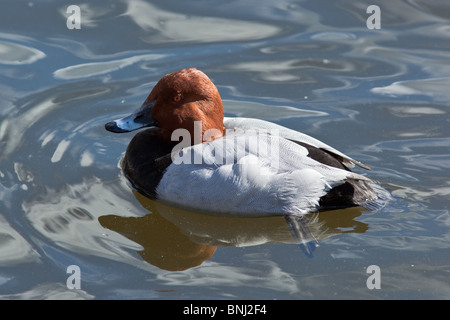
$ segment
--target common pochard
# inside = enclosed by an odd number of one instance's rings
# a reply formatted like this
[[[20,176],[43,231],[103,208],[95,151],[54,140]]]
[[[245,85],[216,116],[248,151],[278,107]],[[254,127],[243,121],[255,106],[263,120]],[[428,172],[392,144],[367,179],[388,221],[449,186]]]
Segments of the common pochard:
[[[364,176],[349,170],[356,165],[365,169],[371,169],[322,142],[307,135],[270,122],[256,119],[224,117],[223,104],[217,88],[203,72],[194,68],[176,71],[161,78],[142,105],[135,113],[121,119],[109,122],[105,126],[108,131],[119,133],[150,127],[137,133],[130,142],[121,163],[124,173],[137,191],[152,198],[193,209],[219,213],[227,213],[249,215],[302,215],[316,210],[360,206],[372,209],[383,206],[389,195],[387,191]]]

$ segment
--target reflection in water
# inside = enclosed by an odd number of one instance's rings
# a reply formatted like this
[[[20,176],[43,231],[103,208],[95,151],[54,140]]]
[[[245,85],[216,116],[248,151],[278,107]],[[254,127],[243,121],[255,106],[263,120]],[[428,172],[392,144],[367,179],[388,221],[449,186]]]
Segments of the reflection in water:
[[[71,66],[56,70],[54,73],[54,77],[68,80],[72,79],[92,77],[109,73],[126,67],[136,63],[155,60],[165,57],[164,55],[147,54],[145,55],[135,55],[131,57],[127,58],[106,61],[104,62],[98,62],[88,63]]]
[[[258,103],[241,101],[223,100],[225,113],[229,113],[233,115],[232,116],[262,119],[274,121],[275,120],[294,118],[320,116],[326,116],[327,113],[314,110],[307,110],[293,107],[289,106],[276,106],[277,113],[273,112],[274,107]]]
[[[92,299],[95,297],[87,293],[83,290],[67,290],[67,287],[62,283],[44,283],[46,284],[41,284],[27,291],[18,294],[14,294],[0,295],[0,299],[11,300],[73,300],[81,300]]]
[[[170,11],[162,10],[156,6],[147,2],[136,0],[131,0],[127,2],[128,8],[125,15],[130,17],[141,29],[154,32],[146,32],[142,40],[154,44],[161,41],[175,41],[179,42],[188,41],[202,42],[251,40],[262,39],[273,36],[280,31],[280,28],[272,25],[246,21],[225,19],[215,17],[193,16]]]
[[[19,262],[34,262],[39,261],[39,255],[35,252],[27,241],[15,230],[5,221],[0,212],[0,266],[4,266],[13,265]]]
[[[216,249],[215,246],[200,244],[190,241],[189,237],[183,234],[172,224],[157,213],[155,214],[149,214],[143,217],[123,217],[112,215],[99,217],[100,223],[107,228],[119,232],[131,240],[140,244],[145,248],[139,253],[144,260],[160,268],[172,271],[178,271],[187,269],[199,265],[204,261],[212,257]]]
[[[195,212],[180,208],[173,207],[150,199],[134,191],[135,196],[142,206],[151,212],[143,217],[123,217],[115,215],[108,215],[99,217],[100,224],[109,229],[120,233],[129,239],[142,245],[143,249],[139,253],[143,259],[151,264],[163,269],[172,271],[185,270],[200,265],[206,260],[211,258],[218,247],[240,247],[279,243],[288,243],[295,244],[301,241],[305,243],[321,240],[340,233],[363,233],[369,228],[366,224],[353,220],[361,214],[361,208],[351,208],[343,210],[336,210],[310,214],[302,218],[294,219],[301,231],[300,238],[294,235],[284,216],[251,217],[219,216]]]
[[[409,95],[427,95],[434,98],[436,100],[444,100],[444,101],[448,98],[447,89],[450,84],[450,80],[447,76],[446,78],[440,77],[438,78],[402,81],[397,81],[387,86],[382,87],[378,87],[371,89],[371,92],[378,94],[390,95],[394,96]]]
[[[15,43],[4,41],[0,41],[0,64],[14,65],[31,64],[37,61],[37,60],[45,58],[46,56],[43,52],[37,49]],[[0,35],[3,39],[4,37],[8,38],[8,35],[2,34]]]

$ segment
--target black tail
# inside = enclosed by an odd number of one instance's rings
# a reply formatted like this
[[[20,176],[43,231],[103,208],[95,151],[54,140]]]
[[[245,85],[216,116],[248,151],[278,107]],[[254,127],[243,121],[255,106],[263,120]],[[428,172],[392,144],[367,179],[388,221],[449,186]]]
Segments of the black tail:
[[[320,209],[333,209],[360,206],[372,211],[378,210],[384,207],[392,198],[391,194],[385,189],[375,183],[361,180],[348,179],[346,182],[333,188],[324,196],[319,201]]]

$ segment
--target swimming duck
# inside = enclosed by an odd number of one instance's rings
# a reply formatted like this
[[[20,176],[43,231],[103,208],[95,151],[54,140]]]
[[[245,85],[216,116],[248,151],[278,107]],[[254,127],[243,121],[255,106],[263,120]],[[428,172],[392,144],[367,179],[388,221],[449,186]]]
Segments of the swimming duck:
[[[307,135],[270,122],[257,119],[224,117],[223,104],[217,88],[203,72],[193,67],[165,75],[154,87],[140,108],[131,115],[106,123],[105,128],[110,132],[121,133],[149,127],[137,133],[132,139],[121,162],[123,172],[136,190],[149,197],[184,207],[212,212],[248,215],[302,215],[316,210],[358,206],[363,206],[371,210],[382,206],[388,196],[387,191],[366,177],[350,170],[356,165],[369,171],[370,168],[322,142]]]

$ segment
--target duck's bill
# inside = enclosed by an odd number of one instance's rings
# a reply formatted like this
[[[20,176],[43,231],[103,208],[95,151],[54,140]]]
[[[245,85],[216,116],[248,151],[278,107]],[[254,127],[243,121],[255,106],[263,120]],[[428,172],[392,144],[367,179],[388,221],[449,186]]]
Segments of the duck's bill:
[[[116,133],[121,133],[133,131],[141,128],[148,127],[157,126],[157,122],[152,115],[153,107],[156,101],[156,100],[148,103],[144,103],[137,111],[130,115],[120,119],[114,120],[105,124],[106,130]]]

